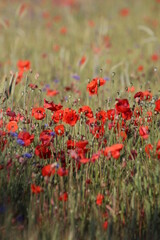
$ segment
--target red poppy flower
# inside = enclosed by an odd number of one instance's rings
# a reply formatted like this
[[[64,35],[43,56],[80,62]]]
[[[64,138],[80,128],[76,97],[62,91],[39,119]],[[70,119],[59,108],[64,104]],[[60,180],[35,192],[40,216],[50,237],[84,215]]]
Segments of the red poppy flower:
[[[97,121],[92,127],[92,124],[90,124],[89,128],[90,126],[90,131],[94,136],[94,137],[98,139],[98,138],[103,137],[103,136],[105,132],[104,125],[103,124],[99,125],[97,123]]]
[[[72,82],[70,86],[66,86],[64,89],[66,90],[64,91],[73,91],[74,89],[74,84]]]
[[[90,150],[87,148],[76,148],[76,152],[77,152],[79,158],[85,158],[86,153]]]
[[[91,162],[93,162],[93,163],[97,160],[98,160],[101,154],[101,151],[97,151],[99,152],[93,154],[91,158]]]
[[[75,147],[75,143],[76,145],[75,141],[71,140],[67,140],[67,149],[74,149]]]
[[[60,136],[64,135],[65,129],[64,125],[62,123],[61,125],[55,126],[55,128],[54,129],[56,134]]]
[[[153,62],[157,62],[159,58],[159,56],[157,54],[153,54],[151,58]]]
[[[106,147],[104,151],[103,152],[104,155],[110,158],[111,156],[116,159],[118,159],[120,156],[120,151],[123,149],[124,145],[122,144],[115,144],[109,147]]]
[[[132,93],[133,92],[135,91],[135,87],[133,85],[132,87],[128,87],[128,90],[127,91]]]
[[[88,23],[88,24],[90,27],[94,27],[95,25],[94,21],[93,20],[89,20]]]
[[[102,78],[96,77],[98,78],[93,79],[89,84],[88,82],[87,89],[88,93],[89,91],[89,95],[97,95],[98,89],[98,87],[103,85],[107,82]]]
[[[75,144],[77,148],[82,148],[83,149],[88,145],[88,141],[86,140],[82,141],[75,142],[77,143]]]
[[[58,94],[59,94],[59,92],[55,90],[48,89],[46,95],[48,96],[52,96],[50,97],[55,96]]]
[[[100,54],[102,49],[101,47],[97,46],[96,47],[93,43],[92,45],[92,49],[94,54]]]
[[[101,206],[104,198],[104,195],[100,194],[98,194],[96,200],[96,204],[100,206],[100,204]]]
[[[143,92],[139,91],[141,92],[137,92],[134,96],[135,99],[137,99],[137,101],[145,99],[144,98],[144,96]]]
[[[48,19],[50,17],[50,13],[48,11],[44,11],[42,14],[42,16],[44,19]]]
[[[26,124],[30,123],[30,119],[26,119],[21,113],[18,113],[14,118],[15,121],[18,122],[20,121],[24,123],[28,123]]]
[[[111,41],[109,36],[107,35],[103,37],[104,43],[106,48],[110,48],[111,46]]]
[[[60,193],[59,200],[60,201],[64,201],[64,202],[68,200],[68,193],[66,192],[61,194]]]
[[[93,117],[91,118],[89,118],[86,122],[87,126],[88,124],[91,129],[97,122],[97,120]]]
[[[119,135],[121,138],[123,143],[126,139],[127,137],[127,135],[125,131],[121,131]]]
[[[54,44],[56,45],[53,45],[53,49],[56,53],[57,52],[60,50],[60,46],[58,44]]]
[[[120,10],[120,15],[124,17],[128,16],[130,11],[129,10],[128,8],[124,8]]]
[[[96,119],[100,121],[104,124],[105,123],[107,118],[107,114],[106,111],[102,110],[97,113],[96,114]]]
[[[115,100],[119,102],[117,103],[116,103],[115,107],[118,113],[124,113],[129,111],[130,110],[130,106],[128,100],[126,99],[117,99]]]
[[[45,118],[46,117],[45,110],[44,108],[40,107],[36,108],[33,108],[32,111],[32,117],[33,115],[36,120],[41,120]]]
[[[93,80],[89,83],[88,83],[87,87],[87,91],[89,91],[89,95],[93,95],[97,94],[98,88],[97,81],[93,81]]]
[[[60,33],[63,35],[65,35],[67,32],[67,28],[65,27],[63,27],[60,29]]]
[[[11,111],[11,109],[9,107],[6,111],[6,115],[12,117],[12,118],[16,117],[16,115],[14,111]],[[12,119],[12,121],[13,121],[13,120]]]
[[[108,221],[105,221],[103,224],[103,229],[106,230],[107,230],[108,226]]]
[[[63,168],[59,168],[57,172],[58,175],[62,177],[65,176],[69,175],[68,174],[68,170]]]
[[[86,61],[86,56],[82,56],[82,57],[79,63],[80,66],[84,65],[84,64]]]
[[[149,91],[145,91],[143,92],[144,100],[147,101],[151,101],[152,99],[152,95]]]
[[[150,158],[150,151],[154,150],[153,149],[153,145],[149,144],[148,143],[145,147],[145,151],[149,158]]]
[[[21,81],[23,77],[23,70],[20,70],[18,73],[18,75],[16,79],[16,86],[20,81],[21,83]]]
[[[71,148],[68,152],[70,157],[75,160],[78,160],[79,157],[76,151],[77,150],[73,150]]]
[[[85,164],[91,161],[89,160],[91,159],[85,158],[83,158],[79,160],[81,162],[79,163]]]
[[[92,184],[92,183],[91,179],[86,179],[86,183],[87,185]]]
[[[82,106],[83,107],[79,108],[78,112],[80,113],[83,112],[87,118],[92,118],[93,117],[93,113],[90,107],[88,106]]]
[[[43,59],[46,59],[48,57],[47,53],[42,53],[42,55],[41,55]],[[47,27],[51,27],[52,25],[51,21],[50,23],[49,21],[46,25]]]
[[[108,110],[107,111],[107,116],[109,120],[114,120],[115,114],[115,109],[110,109]]]
[[[7,131],[10,132],[16,132],[18,128],[17,122],[15,121],[10,121],[6,126]]]
[[[49,165],[44,166],[41,171],[43,177],[44,176],[45,177],[46,176],[50,177],[50,176],[55,174],[55,168],[53,164],[49,164]]]
[[[38,156],[40,157],[38,158],[45,159],[52,157],[51,156],[51,150],[47,147],[44,145],[37,145],[35,149],[35,155]]]
[[[0,137],[2,137],[6,136],[7,133],[4,131],[0,130]]]
[[[133,114],[131,110],[129,108],[129,110],[123,113],[122,114],[122,118],[126,120],[130,120]]]
[[[155,109],[154,110],[158,112],[160,112],[160,99],[158,99],[155,103]]]
[[[19,60],[17,64],[18,67],[20,71],[25,71],[30,70],[30,61],[28,60]]]
[[[76,112],[76,111],[72,109],[67,108],[64,110],[63,121],[64,122],[70,125],[70,126],[74,126],[77,122],[79,118],[79,116]]]
[[[60,110],[63,106],[61,104],[57,104],[59,105],[53,103],[53,100],[52,102],[48,102],[45,98],[44,101],[44,108],[48,109],[49,110],[55,112],[53,111],[57,111]]]
[[[138,72],[142,72],[144,68],[143,65],[140,65],[137,70]]]
[[[40,141],[41,141],[43,145],[48,146],[50,143],[53,137],[52,134],[52,130],[51,129],[47,129],[43,131],[40,133]]]
[[[36,85],[31,83],[27,86],[29,87],[33,90],[34,90],[39,87],[37,86],[39,85]]]
[[[36,184],[31,184],[31,189],[32,193],[36,194],[40,194],[38,193],[43,192],[43,188],[39,186],[34,185]]]
[[[23,13],[27,8],[28,7],[26,3],[22,3],[19,9],[18,14],[20,17]]]
[[[56,123],[60,122],[59,121],[63,119],[64,111],[65,110],[58,110],[54,112],[52,116],[52,120]]]
[[[23,131],[19,133],[17,138],[22,140],[24,143],[23,147],[24,146],[28,146],[32,143],[34,139],[34,135],[33,134],[31,135],[27,132]]]
[[[140,136],[144,137],[142,138],[144,139],[148,139],[149,135],[149,130],[148,126],[142,126],[140,127],[139,128],[139,132]]]

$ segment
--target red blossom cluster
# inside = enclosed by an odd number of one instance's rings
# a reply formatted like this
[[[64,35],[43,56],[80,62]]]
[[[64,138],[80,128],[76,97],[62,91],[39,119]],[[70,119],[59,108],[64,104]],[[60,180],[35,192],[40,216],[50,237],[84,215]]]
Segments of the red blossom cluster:
[[[17,62],[17,66],[19,71],[18,70],[18,75],[16,80],[16,84],[17,84],[21,81],[23,77],[23,73],[29,70],[30,70],[31,65],[29,60],[20,60]]]
[[[44,99],[43,105],[33,107],[27,117],[21,113],[17,113],[8,108],[5,111],[1,108],[0,115],[0,149],[2,153],[9,144],[8,137],[13,137],[22,149],[30,149],[35,159],[39,159],[42,164],[39,164],[40,174],[46,183],[51,182],[55,177],[68,178],[71,170],[75,174],[85,165],[89,166],[101,161],[111,161],[115,162],[119,161],[123,169],[127,166],[127,160],[122,160],[127,151],[127,141],[132,136],[134,143],[139,140],[143,147],[144,142],[144,150],[146,157],[160,160],[160,140],[157,142],[152,142],[150,135],[150,130],[155,119],[156,115],[160,113],[160,98],[153,101],[153,97],[151,91],[140,91],[135,93],[133,99],[134,103],[132,106],[127,98],[116,98],[115,105],[111,108],[104,109],[98,108],[95,113],[89,105],[83,105],[76,109],[74,107],[75,101],[72,107],[63,107],[63,102],[58,103]],[[98,95],[99,88],[107,82],[102,78],[97,77],[87,84],[87,91],[90,96]],[[32,194],[41,194],[45,191],[43,186],[32,183],[31,188]],[[30,70],[30,61],[18,61],[18,67],[22,72]],[[96,205],[100,208],[105,204],[105,194],[98,193],[96,197]],[[64,192],[59,192],[58,201],[67,202],[69,193],[64,188]],[[128,158],[129,161],[136,160],[138,153],[136,149],[131,149]],[[73,133],[76,129],[80,129],[82,124],[85,129],[85,135],[81,134],[68,134],[67,129]],[[24,158],[30,158],[31,154],[27,153],[22,156],[17,156],[18,162],[24,162]],[[58,91],[47,89],[46,95],[52,97],[58,94]],[[102,226],[106,230],[108,227],[108,221],[106,216]],[[28,87],[36,91],[38,85],[30,83]],[[90,178],[86,178],[85,182],[86,186],[93,184]],[[23,125],[30,126],[31,132],[27,131],[26,128],[22,129],[19,127]],[[108,135],[111,131],[114,137],[114,141],[110,141]],[[133,93],[136,89],[132,87],[126,91]],[[8,170],[12,164],[12,161],[8,160],[7,165]],[[41,129],[38,133],[36,129],[40,122]],[[132,178],[134,175],[134,170],[129,174]],[[4,169],[5,165],[0,165],[0,170]],[[94,141],[97,147],[93,152]],[[146,104],[150,104],[148,109],[144,108]],[[42,124],[47,118],[47,124]],[[75,88],[72,86],[65,91]],[[86,61],[83,58],[81,65]],[[139,67],[139,72],[143,69]]]

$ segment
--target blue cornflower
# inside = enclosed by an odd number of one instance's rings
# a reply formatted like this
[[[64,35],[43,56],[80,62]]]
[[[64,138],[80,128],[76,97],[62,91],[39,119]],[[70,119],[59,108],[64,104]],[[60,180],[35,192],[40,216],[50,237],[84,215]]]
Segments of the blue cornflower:
[[[55,167],[58,169],[59,168],[59,164],[57,163]]]
[[[21,156],[27,158],[32,158],[32,154],[30,153],[26,153]]]
[[[17,139],[17,143],[22,146],[24,146],[24,141],[20,139]]]
[[[75,75],[72,75],[72,79],[73,78],[76,80],[80,80],[80,76],[76,75],[78,74],[73,74]]]
[[[54,79],[54,82],[57,83],[60,81],[58,79]]]
[[[49,133],[52,135],[50,136],[54,136],[53,137],[57,134],[54,132]]]
[[[111,80],[110,79],[109,77],[104,77],[103,79],[107,81]]]
[[[18,133],[16,132],[10,132],[10,135],[13,137],[17,137],[18,135]]]

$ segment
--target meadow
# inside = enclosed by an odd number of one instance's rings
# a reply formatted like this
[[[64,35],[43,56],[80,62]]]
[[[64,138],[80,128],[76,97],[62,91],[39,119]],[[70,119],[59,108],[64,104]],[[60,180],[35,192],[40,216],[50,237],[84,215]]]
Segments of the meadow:
[[[57,240],[61,239],[68,240],[117,240],[121,239],[126,240],[160,240],[160,234],[160,0],[130,0],[126,1],[110,0],[37,0],[31,1],[8,0],[0,2],[0,180],[0,239],[5,240]]]

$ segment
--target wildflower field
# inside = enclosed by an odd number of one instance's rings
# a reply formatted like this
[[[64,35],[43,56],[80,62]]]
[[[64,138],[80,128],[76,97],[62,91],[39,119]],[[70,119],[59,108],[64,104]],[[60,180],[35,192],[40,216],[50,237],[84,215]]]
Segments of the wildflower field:
[[[0,7],[0,240],[7,240],[98,240],[117,240],[121,239],[128,240],[160,240],[160,234],[160,0],[130,0],[126,1],[114,0],[21,0],[0,0]]]

